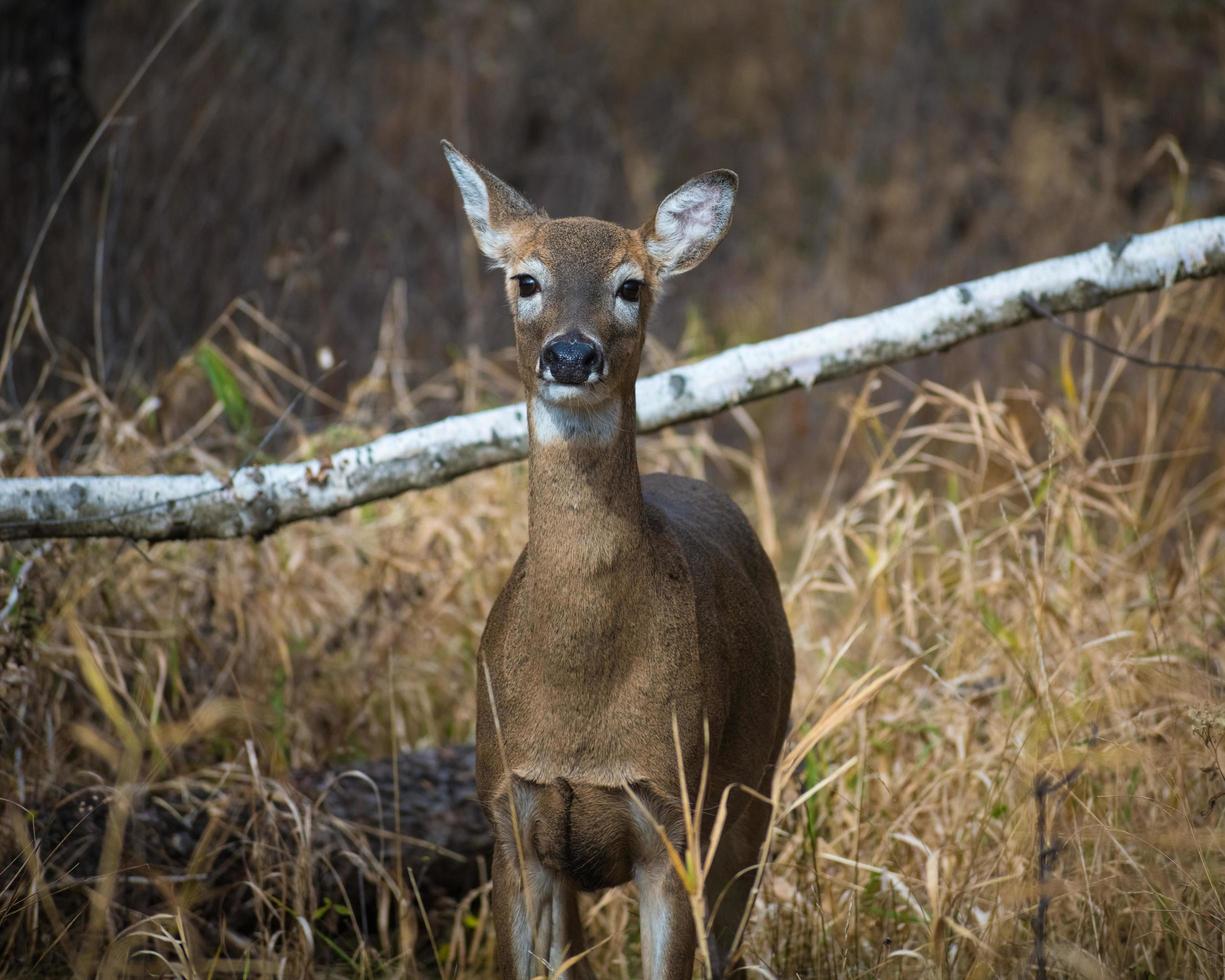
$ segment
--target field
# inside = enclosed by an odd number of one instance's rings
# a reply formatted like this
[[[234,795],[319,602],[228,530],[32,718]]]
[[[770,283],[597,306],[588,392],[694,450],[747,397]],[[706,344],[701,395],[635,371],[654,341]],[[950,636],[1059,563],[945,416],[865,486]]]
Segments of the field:
[[[961,281],[1225,210],[1225,20],[1213,0],[1093,0],[1077,5],[889,0],[669,5],[640,0],[414,3],[319,0],[15,0],[0,4],[0,317],[0,478],[73,473],[228,473],[242,462],[311,459],[390,431],[521,398],[499,277],[483,272],[437,143],[447,136],[556,215],[584,213],[637,224],[686,177],[725,165],[741,176],[733,230],[708,263],[676,284],[648,339],[643,373],[850,314],[865,313]],[[751,518],[778,569],[798,655],[794,724],[762,886],[744,948],[749,975],[773,977],[1222,977],[1225,968],[1225,383],[1218,374],[1142,368],[1036,322],[935,355],[763,402],[639,440],[641,467],[702,476],[732,492]],[[432,794],[443,812],[469,789],[477,646],[490,607],[526,538],[526,464],[514,464],[252,540],[157,544],[104,540],[0,544],[0,976],[491,976],[494,938],[478,861],[467,884],[438,886],[406,833],[368,834],[345,821],[343,798],[400,811],[401,795]],[[1142,356],[1225,366],[1225,287],[1212,280],[1108,304],[1073,321],[1097,338]],[[585,907],[598,976],[639,977],[639,932],[633,895],[606,893]],[[379,763],[410,751],[408,770]],[[359,770],[325,792],[326,776]]]
[[[1066,340],[1050,387],[950,388],[884,371],[847,385],[835,408],[840,436],[823,481],[781,491],[760,428],[747,412],[641,441],[642,466],[706,476],[732,488],[754,520],[779,569],[799,658],[789,781],[782,787],[769,864],[745,949],[760,976],[1003,976],[1033,969],[1039,941],[1050,976],[1215,976],[1225,966],[1222,843],[1222,639],[1225,632],[1225,447],[1213,436],[1220,381],[1146,370]],[[5,962],[35,972],[147,969],[182,976],[339,974],[489,976],[491,936],[484,889],[420,929],[409,883],[382,876],[381,927],[363,919],[311,843],[312,801],[284,786],[290,770],[390,754],[398,747],[471,739],[475,650],[489,606],[525,537],[525,466],[520,463],[251,542],[140,545],[103,541],[8,548],[9,581],[30,562],[5,618],[3,697],[9,707],[2,793],[8,803],[0,941]],[[111,808],[95,876],[46,876],[30,845],[39,800],[56,788],[94,786],[122,801],[138,787],[178,785],[254,806],[243,836],[246,883],[235,899],[259,926],[245,935],[217,928],[218,896],[196,885],[225,854],[200,844],[187,875],[133,892],[122,805]],[[82,468],[102,472],[220,465],[246,451],[224,416],[259,400],[260,363],[242,343],[261,328],[237,315],[213,334],[210,349],[236,388],[170,441],[87,386],[47,415],[9,424],[7,438],[32,465],[86,418],[100,434]],[[1128,349],[1221,362],[1225,293],[1192,285],[1086,317],[1086,327]],[[637,914],[628,896],[608,892],[587,908],[599,975],[637,976]],[[285,434],[284,455],[304,456],[370,435],[368,406],[407,396],[387,373],[373,375],[328,429]],[[491,358],[477,380],[461,365],[433,380],[439,398],[475,384],[483,401],[511,395],[505,358]],[[172,370],[159,389],[188,397],[211,377],[197,355]]]

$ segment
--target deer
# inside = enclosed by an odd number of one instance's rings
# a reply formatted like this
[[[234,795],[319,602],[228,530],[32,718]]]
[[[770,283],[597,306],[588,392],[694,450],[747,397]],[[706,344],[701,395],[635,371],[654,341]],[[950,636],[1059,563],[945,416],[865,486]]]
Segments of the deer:
[[[701,264],[729,229],[739,177],[729,169],[706,172],[667,195],[647,223],[635,229],[588,217],[551,218],[502,180],[443,140],[442,146],[479,249],[504,275],[528,420],[528,540],[487,619],[477,654],[476,789],[495,836],[491,875],[497,968],[506,980],[541,976],[591,977],[578,895],[633,883],[637,889],[644,978],[691,978],[699,947],[710,976],[733,969],[766,849],[775,769],[787,731],[795,669],[792,639],[775,570],[745,514],[725,493],[705,481],[665,474],[639,475],[635,390],[649,317],[668,280]],[[704,899],[698,903],[677,868],[694,846],[703,851]]]

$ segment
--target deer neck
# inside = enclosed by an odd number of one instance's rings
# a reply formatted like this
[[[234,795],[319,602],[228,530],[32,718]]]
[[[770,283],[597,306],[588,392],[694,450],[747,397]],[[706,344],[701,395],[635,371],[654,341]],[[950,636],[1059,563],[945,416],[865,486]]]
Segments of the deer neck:
[[[594,580],[605,594],[614,586],[616,575],[631,572],[644,544],[643,500],[636,454],[636,415],[633,388],[627,394],[595,410],[573,409],[552,405],[533,397],[529,407],[529,534],[526,569],[532,592],[545,596],[556,591],[574,590]]]

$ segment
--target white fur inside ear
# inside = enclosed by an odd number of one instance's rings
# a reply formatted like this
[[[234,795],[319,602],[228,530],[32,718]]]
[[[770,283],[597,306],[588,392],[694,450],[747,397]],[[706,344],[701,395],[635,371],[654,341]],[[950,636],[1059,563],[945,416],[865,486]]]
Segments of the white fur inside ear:
[[[482,253],[487,257],[499,263],[504,260],[509,243],[509,236],[496,230],[492,224],[489,191],[485,181],[468,160],[452,148],[444,148],[446,158],[460,191],[465,211]]]
[[[735,192],[735,177],[728,172],[715,172],[690,181],[668,196],[660,205],[655,218],[653,231],[645,243],[648,252],[659,265],[661,275],[668,276],[687,271],[701,262],[722,238],[730,224]]]

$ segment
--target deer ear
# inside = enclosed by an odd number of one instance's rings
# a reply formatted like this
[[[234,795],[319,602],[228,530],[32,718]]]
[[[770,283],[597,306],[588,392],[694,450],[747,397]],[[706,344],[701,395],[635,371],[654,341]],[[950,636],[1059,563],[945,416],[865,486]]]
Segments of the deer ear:
[[[513,232],[524,222],[544,218],[543,214],[515,190],[483,167],[470,160],[447,141],[442,140],[443,151],[461,193],[464,208],[481,251],[495,263],[503,264],[508,258]]]
[[[660,205],[654,218],[641,230],[647,251],[656,264],[658,273],[662,279],[690,270],[702,262],[722,239],[730,226],[738,177],[733,171],[723,169],[709,172],[691,180],[667,196]]]

